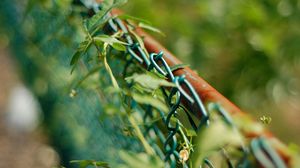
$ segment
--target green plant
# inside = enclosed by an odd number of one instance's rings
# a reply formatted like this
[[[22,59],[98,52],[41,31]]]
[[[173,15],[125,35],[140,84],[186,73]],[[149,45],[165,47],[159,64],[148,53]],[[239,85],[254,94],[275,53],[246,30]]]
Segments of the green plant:
[[[261,153],[277,154],[268,144],[275,146],[282,146],[268,140],[263,137],[254,139],[245,138],[245,132],[262,133],[263,126],[244,116],[230,118],[223,107],[214,102],[206,103],[205,107],[211,123],[208,127],[195,117],[182,105],[177,108],[176,113],[170,113],[170,109],[179,99],[175,93],[169,100],[165,100],[165,94],[170,95],[171,91],[163,88],[172,88],[179,91],[178,85],[165,81],[165,76],[155,67],[149,68],[151,56],[159,59],[163,58],[163,53],[148,53],[143,43],[143,38],[136,34],[134,30],[138,27],[145,28],[155,32],[160,32],[158,29],[151,27],[147,21],[126,15],[113,16],[108,14],[111,9],[125,2],[121,0],[107,0],[102,3],[101,8],[92,8],[100,11],[90,19],[87,18],[92,12],[81,5],[72,5],[70,1],[33,1],[27,10],[27,17],[22,24],[8,22],[10,27],[16,32],[12,39],[13,46],[27,85],[33,90],[38,97],[45,114],[45,121],[44,125],[54,145],[60,153],[64,165],[68,165],[69,161],[75,159],[89,159],[72,161],[82,167],[91,166],[97,166],[126,167],[163,167],[163,165],[196,167],[203,164],[217,167],[239,165],[243,164],[253,167],[260,163],[266,166],[274,165],[283,167],[281,159],[276,157],[268,158]],[[223,30],[231,29],[207,19],[205,26],[195,36],[209,41],[208,45],[214,45],[211,39],[218,39],[219,45],[225,45],[228,52],[235,49],[249,54],[246,44],[228,49],[228,39],[217,38]],[[121,20],[128,25],[128,36],[133,39],[136,45],[131,45],[124,38],[125,31],[107,25],[114,25],[116,20]],[[192,25],[178,24],[183,19],[179,16],[170,23],[174,29],[193,27]],[[69,57],[74,43],[82,40],[72,58]],[[139,47],[145,55],[135,54],[136,49],[130,51],[130,47]],[[203,51],[196,45],[192,49],[196,56]],[[13,18],[18,16],[14,10],[8,10],[9,18]],[[158,137],[148,130],[157,130],[165,136]],[[187,65],[178,65],[168,68],[172,71],[182,68]],[[178,125],[176,131],[167,130],[168,123],[174,126]],[[176,138],[177,142],[163,140],[169,135]],[[297,159],[293,158],[289,166],[297,166]],[[232,84],[219,83],[225,87],[232,88]],[[261,70],[268,72],[269,68],[262,65]],[[170,40],[168,45],[172,46],[174,39],[166,37]],[[86,19],[82,26],[80,14]],[[292,150],[284,148],[289,154],[294,155]],[[193,62],[199,62],[199,57],[193,57]],[[98,116],[100,121],[100,126],[95,123]],[[160,19],[158,13],[152,20]],[[73,66],[69,76],[69,64]],[[197,131],[200,122],[203,127]],[[176,144],[171,150],[167,147]],[[12,4],[4,0],[7,6]],[[255,22],[257,18],[253,18],[245,12]],[[177,80],[184,80],[183,76]],[[147,114],[146,120],[142,117]],[[168,122],[164,121],[169,116]],[[209,29],[208,33],[203,29]],[[147,63],[141,65],[142,61]],[[99,162],[93,160],[104,160]],[[208,59],[203,57],[204,61]],[[145,70],[147,66],[149,71]]]
[[[109,13],[111,9],[123,3],[125,1],[106,1],[100,5],[100,12],[88,19],[84,23],[85,40],[80,44],[71,61],[71,65],[76,66],[83,56],[91,62],[83,62],[89,67],[90,71],[87,75],[94,73],[102,67],[110,78],[112,86],[107,93],[120,100],[121,107],[113,110],[111,104],[106,105],[111,108],[106,109],[108,116],[115,115],[122,116],[123,122],[127,124],[126,132],[140,140],[145,152],[133,154],[126,152],[120,153],[121,158],[128,167],[140,167],[145,164],[151,167],[162,167],[164,162],[172,167],[180,166],[187,167],[200,167],[206,165],[210,167],[222,167],[226,165],[230,167],[238,166],[247,167],[252,167],[260,164],[267,167],[286,167],[284,162],[269,144],[268,140],[263,137],[252,139],[247,139],[243,132],[245,127],[258,135],[264,128],[254,123],[248,118],[230,118],[226,111],[215,102],[208,103],[204,106],[183,76],[174,76],[172,71],[182,67],[182,64],[175,67],[169,67],[163,58],[163,53],[148,53],[142,38],[134,32],[137,27],[148,29],[160,33],[158,29],[148,26],[140,19],[126,15],[116,16]],[[198,104],[202,113],[202,120],[197,119],[180,103],[181,95],[192,103]],[[108,60],[116,61],[125,68],[120,75],[114,76],[119,73],[110,66]],[[193,97],[189,96],[181,87],[181,82],[186,85]],[[157,64],[158,60],[162,62],[163,69]],[[94,47],[93,51],[87,54],[86,53]],[[172,82],[166,82],[167,77]],[[270,158],[261,153],[266,153]],[[210,159],[216,161],[211,163]],[[247,121],[251,124],[246,125]]]

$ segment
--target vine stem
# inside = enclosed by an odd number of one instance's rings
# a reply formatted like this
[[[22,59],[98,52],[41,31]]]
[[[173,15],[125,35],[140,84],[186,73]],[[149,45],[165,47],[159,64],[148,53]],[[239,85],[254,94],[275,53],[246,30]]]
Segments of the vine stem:
[[[129,113],[127,113],[128,117],[128,120],[134,129],[137,136],[140,140],[144,148],[146,153],[153,156],[155,154],[154,150],[147,141],[143,135],[134,117]],[[93,43],[97,50],[99,58],[103,57],[103,61],[105,68],[109,74],[114,88],[119,89],[121,89],[120,88],[107,61],[106,54],[106,50],[108,46],[107,42],[106,44],[105,42],[103,46],[103,50],[102,53],[100,49],[93,40]],[[122,96],[120,93],[120,98],[122,98]],[[127,108],[123,105],[125,109]],[[90,38],[92,37],[89,34]]]
[[[109,74],[114,88],[119,89],[119,86],[116,80],[110,67],[108,63],[107,64],[107,59],[105,55],[103,58],[104,65],[106,69]]]
[[[129,123],[130,122],[134,129],[137,137],[139,138],[142,144],[145,149],[146,153],[148,153],[150,155],[154,155],[155,153],[153,149],[149,144],[143,135],[140,129],[137,124],[136,120],[134,118],[130,113],[128,116]]]

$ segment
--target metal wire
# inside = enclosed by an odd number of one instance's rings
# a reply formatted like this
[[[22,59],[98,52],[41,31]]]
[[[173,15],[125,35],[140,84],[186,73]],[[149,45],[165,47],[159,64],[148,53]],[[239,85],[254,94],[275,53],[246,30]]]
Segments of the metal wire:
[[[164,124],[167,130],[167,134],[166,136],[158,126],[154,123],[146,124],[144,134],[149,142],[153,147],[155,151],[171,168],[175,168],[180,158],[178,151],[177,135],[179,137],[179,121],[177,117],[177,111],[181,104],[182,98],[186,99],[189,104],[189,106],[196,107],[201,115],[200,124],[197,126],[193,121],[188,113],[186,113],[195,131],[198,131],[201,127],[209,125],[209,115],[201,99],[193,87],[184,75],[180,76],[174,75],[170,67],[167,63],[163,56],[163,52],[155,53],[151,53],[149,58],[138,42],[134,40],[131,36],[126,25],[124,24],[122,20],[116,17],[113,17],[108,20],[107,24],[112,32],[122,31],[123,37],[128,44],[127,47],[127,54],[130,55],[124,68],[123,75],[126,74],[128,66],[136,62],[145,66],[148,71],[155,71],[166,77],[177,86],[170,88],[161,88],[166,101],[170,109],[167,115],[158,110]],[[264,138],[260,137],[252,140],[250,147],[257,160],[265,167],[274,166],[272,167],[285,168],[286,166],[275,150],[270,147]],[[214,108],[229,126],[235,127],[233,121],[224,109],[215,103]],[[242,150],[244,154],[243,158],[237,163],[236,167],[248,167],[249,165],[247,161],[246,161],[249,154],[248,148],[242,145]],[[144,117],[144,122],[151,121],[154,115],[154,111],[152,107],[148,105]],[[95,13],[99,10],[99,6],[96,2],[93,4],[84,5],[93,9]],[[209,159],[205,158],[202,163],[210,168],[214,168],[213,164]],[[228,162],[228,167],[232,167],[230,160],[226,158]],[[188,167],[184,162],[182,167]],[[164,145],[161,148],[158,144],[160,143]],[[165,90],[171,90],[168,92]]]

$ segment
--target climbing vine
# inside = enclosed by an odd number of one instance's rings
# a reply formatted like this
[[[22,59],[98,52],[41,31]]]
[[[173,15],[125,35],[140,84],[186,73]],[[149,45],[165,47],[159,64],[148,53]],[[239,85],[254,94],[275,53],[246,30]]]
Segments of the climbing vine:
[[[118,153],[122,161],[117,163],[108,163],[111,161],[77,160],[70,161],[73,164],[77,164],[81,167],[93,166],[98,167],[146,167],[255,167],[259,165],[266,167],[288,167],[267,139],[263,136],[251,139],[247,138],[244,132],[251,132],[257,134],[263,130],[261,125],[253,122],[248,118],[235,118],[230,116],[225,109],[216,102],[204,103],[195,91],[193,87],[184,76],[176,76],[173,72],[186,66],[182,63],[171,67],[166,63],[163,52],[155,53],[149,53],[145,47],[143,38],[134,31],[138,28],[164,35],[160,30],[152,26],[148,21],[131,16],[122,14],[116,15],[110,11],[124,4],[127,0],[105,0],[100,3],[84,1],[74,1],[74,6],[85,7],[79,11],[72,11],[80,14],[83,19],[81,31],[83,38],[70,60],[71,74],[75,75],[84,68],[83,77],[75,79],[70,88],[70,97],[75,99],[83,88],[90,88],[99,95],[101,103],[104,107],[104,113],[99,120],[111,119],[116,117],[120,119],[117,129],[122,130],[124,135],[138,140],[142,149],[135,151],[122,150]],[[201,119],[197,117],[182,104],[182,99],[186,99],[188,103],[194,106],[201,115]]]

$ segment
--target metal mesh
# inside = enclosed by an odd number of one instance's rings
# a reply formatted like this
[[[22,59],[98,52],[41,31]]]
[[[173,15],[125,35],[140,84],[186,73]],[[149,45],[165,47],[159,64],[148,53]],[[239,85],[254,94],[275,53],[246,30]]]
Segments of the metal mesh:
[[[33,17],[39,25],[52,25],[45,29],[39,28],[36,36],[32,37],[33,44],[28,45],[28,38],[25,33],[18,29],[18,22],[9,25],[17,32],[11,43],[15,43],[16,57],[19,61],[28,86],[35,90],[35,83],[38,81],[44,81],[48,86],[47,91],[42,93],[36,92],[45,114],[45,127],[49,128],[49,133],[53,138],[53,143],[60,152],[67,166],[69,160],[78,159],[113,160],[118,158],[117,151],[121,149],[128,149],[138,151],[141,145],[135,138],[126,137],[120,132],[116,131],[115,127],[121,120],[117,117],[103,120],[99,123],[98,118],[102,113],[103,109],[102,104],[103,99],[98,94],[91,90],[87,89],[77,90],[81,95],[72,100],[68,95],[69,93],[68,84],[71,80],[67,79],[69,72],[69,62],[72,51],[69,46],[65,46],[57,39],[45,39],[44,35],[56,30],[64,29],[62,37],[67,38],[71,38],[75,31],[66,25],[59,27],[59,20],[55,15],[51,15],[34,9],[31,15],[40,17]],[[209,127],[210,115],[211,111],[207,109],[193,88],[184,76],[175,76],[166,62],[163,57],[163,53],[153,53],[148,56],[137,41],[132,38],[128,32],[127,28],[119,18],[111,18],[108,22],[112,32],[121,30],[124,34],[124,38],[128,44],[127,52],[130,56],[125,63],[115,62],[110,64],[114,69],[126,76],[127,68],[133,64],[142,64],[150,71],[155,71],[166,77],[177,86],[170,88],[160,88],[171,111],[166,114],[148,105],[144,105],[137,109],[143,117],[145,125],[143,132],[149,143],[155,150],[156,154],[164,160],[169,167],[176,167],[182,160],[180,153],[183,148],[178,141],[185,141],[190,145],[188,140],[182,140],[185,138],[180,128],[181,120],[178,119],[179,111],[183,110],[190,124],[195,131],[199,132],[204,128]],[[249,156],[252,155],[265,167],[286,167],[284,163],[273,148],[272,149],[265,138],[260,137],[251,140],[250,146],[242,146],[243,157],[237,163],[236,167],[249,167],[253,166],[249,161]],[[183,98],[187,99],[189,103],[194,105],[202,115],[200,122],[194,121],[190,113],[186,111],[181,102]],[[234,124],[224,109],[215,103],[212,104],[214,108],[227,124],[234,128]],[[100,88],[109,86],[109,78],[101,77]],[[32,50],[36,53],[23,53],[26,47],[37,47],[38,51]],[[209,167],[214,167],[214,163],[207,158],[203,160],[203,164]],[[152,122],[157,112],[163,119],[159,122]],[[92,3],[92,8],[96,13],[99,9],[98,4]],[[224,156],[228,160],[227,167],[234,167],[230,160]],[[15,14],[9,16],[16,19],[20,16]],[[119,106],[121,102],[115,101],[115,106]],[[41,45],[35,44],[45,40]],[[83,76],[86,71],[78,74]],[[183,168],[188,166],[183,162]],[[47,23],[50,19],[54,23]],[[182,88],[189,88],[187,92]],[[64,14],[62,21],[66,19]],[[5,5],[11,6],[10,2]],[[91,68],[86,64],[87,69]],[[70,39],[74,43],[75,39]],[[39,50],[44,52],[39,54]],[[53,53],[56,49],[57,53]]]

